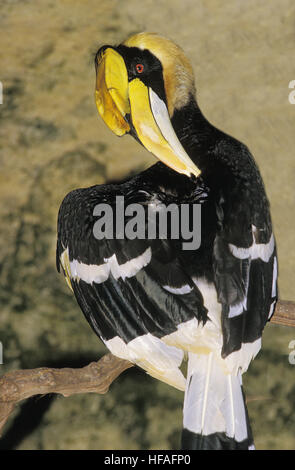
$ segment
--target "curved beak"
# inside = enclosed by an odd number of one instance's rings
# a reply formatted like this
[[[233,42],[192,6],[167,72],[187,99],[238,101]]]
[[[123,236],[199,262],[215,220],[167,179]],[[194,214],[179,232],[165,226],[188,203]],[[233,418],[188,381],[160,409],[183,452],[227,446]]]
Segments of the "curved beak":
[[[124,60],[121,55],[112,48],[106,48],[101,54],[98,61],[96,83],[96,103],[99,114],[107,125],[116,135],[121,136],[131,131],[127,118],[130,118],[138,138],[145,148],[152,153],[165,164],[181,174],[199,176],[201,172],[193,162],[183,148],[172,126],[166,105],[151,88],[146,86],[138,77],[128,82],[128,74]]]

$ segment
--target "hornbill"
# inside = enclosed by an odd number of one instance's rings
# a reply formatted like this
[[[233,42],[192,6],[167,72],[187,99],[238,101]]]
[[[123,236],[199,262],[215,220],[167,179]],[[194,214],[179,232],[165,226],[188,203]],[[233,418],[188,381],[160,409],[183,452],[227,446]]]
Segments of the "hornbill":
[[[143,32],[132,36],[116,47],[107,45],[100,48],[95,56],[96,76],[96,103],[99,114],[111,130],[118,136],[129,134],[160,160],[148,169],[118,184],[105,184],[74,190],[67,195],[61,205],[58,218],[57,266],[62,272],[88,322],[110,351],[115,355],[133,362],[154,377],[184,391],[182,449],[253,449],[254,445],[245,402],[241,377],[261,347],[261,338],[264,327],[274,311],[277,295],[277,259],[269,205],[259,170],[248,148],[242,143],[213,126],[203,115],[196,101],[193,70],[182,49],[169,40],[157,34]],[[180,210],[185,204],[190,213],[197,204],[201,209],[201,244],[184,249],[182,236],[146,236],[151,214],[161,215],[161,210],[171,204]],[[102,212],[95,209],[102,204],[109,206],[115,214],[119,195],[128,216],[124,224],[129,222],[135,204],[144,210],[144,236],[127,236],[122,227],[112,236],[105,230],[97,237],[94,229]],[[186,375],[180,367],[185,358],[188,362]],[[154,223],[158,229],[159,216]]]

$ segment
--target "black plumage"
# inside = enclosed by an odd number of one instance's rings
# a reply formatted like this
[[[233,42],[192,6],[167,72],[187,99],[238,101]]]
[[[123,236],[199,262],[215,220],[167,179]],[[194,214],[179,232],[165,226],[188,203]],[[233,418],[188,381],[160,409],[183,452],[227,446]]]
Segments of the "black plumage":
[[[94,324],[101,324],[100,334],[106,339],[118,332],[116,323],[109,334],[105,334],[103,318],[119,315],[125,325],[122,338],[127,341],[148,331],[160,337],[176,329],[178,324],[194,316],[198,319],[206,319],[205,309],[202,304],[201,295],[194,285],[194,294],[183,295],[179,306],[177,296],[158,290],[159,284],[178,287],[191,282],[191,278],[204,276],[209,282],[214,282],[223,308],[223,332],[224,336],[223,355],[238,349],[242,342],[251,342],[260,337],[268,316],[272,300],[271,293],[273,262],[265,263],[261,260],[241,260],[234,257],[227,248],[230,243],[242,248],[249,248],[253,242],[251,225],[259,227],[260,243],[267,243],[271,234],[271,225],[269,207],[260,175],[252,156],[245,146],[211,126],[195,107],[197,118],[195,128],[190,126],[184,139],[179,135],[184,148],[189,141],[188,152],[193,158],[195,152],[197,164],[203,170],[202,177],[195,181],[178,174],[161,163],[156,164],[144,172],[120,184],[94,186],[90,188],[74,190],[66,196],[59,211],[57,257],[59,267],[59,258],[65,247],[69,247],[69,260],[75,259],[83,263],[100,265],[115,253],[120,264],[132,259],[141,254],[151,245],[152,261],[133,279],[122,281],[117,285],[111,277],[104,285],[78,286],[84,282],[73,282],[73,289],[79,303],[88,320],[92,324],[92,316],[97,317]],[[114,207],[118,195],[125,196],[125,204],[134,203],[148,205],[155,196],[165,204],[187,204],[202,203],[202,243],[198,251],[181,250],[181,240],[96,240],[93,234],[93,226],[97,219],[93,214],[94,207],[100,203],[106,202]],[[229,306],[239,302],[245,294],[246,278],[249,278],[248,308],[243,315],[230,320],[226,318]],[[152,306],[154,320],[150,320],[150,330],[143,326],[150,299],[158,294],[159,298]],[[193,118],[192,105],[183,111],[182,122],[188,122],[187,116]],[[158,304],[176,303],[174,308],[157,312]],[[93,291],[91,313],[87,314],[89,290]],[[138,319],[140,325],[132,327],[132,333],[128,331],[132,317]],[[180,117],[176,117],[175,129],[182,129]],[[171,317],[175,307],[180,313],[176,315],[178,321]],[[200,139],[199,129],[200,122],[205,131]],[[193,149],[194,133],[198,136]],[[157,326],[160,317],[164,326]],[[265,295],[265,302],[261,302],[261,295]],[[107,301],[106,292],[110,293]]]
[[[276,252],[273,238],[269,204],[258,168],[249,150],[245,145],[214,127],[201,113],[194,96],[190,95],[186,105],[174,110],[171,122],[179,140],[188,155],[202,172],[198,178],[181,175],[160,162],[141,173],[119,184],[108,184],[75,190],[68,194],[60,207],[58,219],[57,268],[63,271],[86,318],[98,336],[108,345],[117,337],[127,346],[137,344],[135,340],[147,338],[163,339],[163,357],[178,348],[182,352],[203,352],[204,344],[199,347],[181,333],[174,339],[181,326],[195,320],[202,329],[220,321],[220,357],[224,359],[256,342],[261,337],[264,326],[272,314],[277,296],[276,285]],[[147,216],[145,230],[147,234],[148,217],[147,212],[150,206],[175,204],[180,208],[181,204],[201,204],[201,246],[194,250],[183,250],[181,238],[107,239],[98,240],[92,231],[98,218],[93,213],[97,204],[106,203],[116,211],[116,196],[124,196],[124,204],[138,203],[143,207]],[[140,61],[151,73],[142,80],[147,86],[151,86],[161,99],[167,103],[163,81],[163,64],[148,51],[122,45],[116,49],[124,58],[130,82],[136,77],[133,62]],[[223,432],[211,433],[204,446],[222,447],[222,442],[226,442],[225,448],[248,448],[252,441],[250,430],[243,444],[235,446]],[[150,366],[140,347],[139,356],[132,350],[134,361],[156,376],[154,363]],[[254,352],[239,357],[233,370],[246,370]],[[187,438],[192,431],[184,430],[183,446],[199,446],[204,440]],[[220,309],[212,314],[212,288]],[[140,141],[129,114],[130,133]],[[142,264],[137,268],[134,262],[137,258]],[[159,354],[159,371],[163,368]],[[117,355],[125,356],[119,347]]]

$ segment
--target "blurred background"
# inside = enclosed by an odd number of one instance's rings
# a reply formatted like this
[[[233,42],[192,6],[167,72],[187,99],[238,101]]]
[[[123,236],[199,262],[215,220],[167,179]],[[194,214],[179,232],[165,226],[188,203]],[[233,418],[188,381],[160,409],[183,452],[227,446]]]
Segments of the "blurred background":
[[[129,136],[118,140],[98,117],[94,101],[95,72],[93,62],[95,52],[103,44],[117,44],[133,33],[145,30],[162,34],[177,42],[186,52],[195,70],[199,105],[209,120],[215,125],[248,145],[260,167],[270,201],[279,257],[279,286],[281,300],[295,300],[295,250],[294,186],[295,178],[294,132],[295,108],[289,101],[289,82],[295,79],[295,4],[293,0],[227,0],[139,1],[133,0],[64,0],[60,1],[0,0],[0,80],[3,85],[3,102],[0,106],[0,277],[0,340],[3,344],[4,364],[0,366],[0,374],[10,370],[43,366],[78,367],[97,359],[107,351],[89,327],[64,281],[55,269],[56,218],[59,206],[64,196],[72,189],[124,178],[153,164],[155,159]],[[178,449],[180,441],[183,394],[147,376],[144,372],[133,368],[120,375],[105,396],[91,394],[64,398],[60,396],[35,397],[22,403],[7,424],[0,445],[1,449]],[[295,338],[295,329],[266,325],[263,348],[244,376],[244,384],[257,449],[295,449],[295,366],[289,363],[289,342]]]

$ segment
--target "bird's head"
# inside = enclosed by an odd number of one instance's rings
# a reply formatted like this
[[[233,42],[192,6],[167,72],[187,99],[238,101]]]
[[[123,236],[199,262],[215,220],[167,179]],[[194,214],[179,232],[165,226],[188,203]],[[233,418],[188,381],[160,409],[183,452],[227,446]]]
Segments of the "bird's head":
[[[184,107],[195,93],[193,70],[182,49],[169,40],[153,33],[140,33],[130,37],[120,45],[115,47],[107,45],[100,48],[96,55],[95,61],[96,67],[96,103],[98,111],[103,120],[114,133],[119,136],[130,133],[138,139],[147,150],[151,152],[164,163],[179,173],[189,176],[193,175],[197,177],[201,172],[187,154],[181,144],[171,124],[171,119],[175,111]]]

